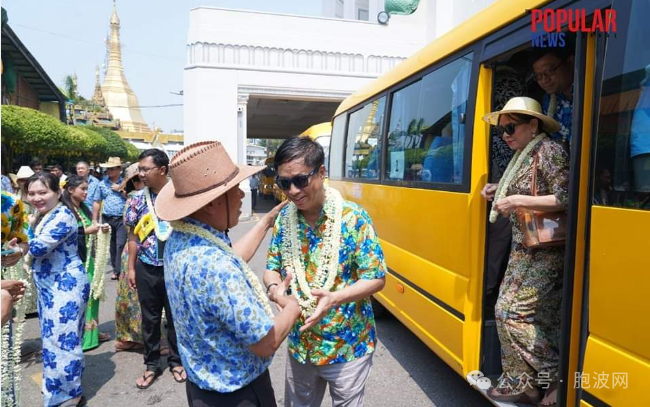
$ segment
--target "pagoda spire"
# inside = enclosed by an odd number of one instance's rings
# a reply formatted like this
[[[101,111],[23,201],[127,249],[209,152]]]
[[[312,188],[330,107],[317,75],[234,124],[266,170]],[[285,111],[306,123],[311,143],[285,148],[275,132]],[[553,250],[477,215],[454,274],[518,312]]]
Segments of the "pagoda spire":
[[[107,69],[101,89],[106,106],[112,114],[114,118],[119,119],[123,130],[135,132],[146,132],[150,131],[142,115],[139,105],[137,97],[129,85],[125,76],[121,57],[120,28],[120,21],[117,12],[115,1],[114,0],[112,14],[110,20],[110,36],[107,42],[108,52],[109,56]]]
[[[99,78],[100,74],[99,70],[99,66],[96,66],[95,75],[95,86],[94,93],[92,99],[93,104],[100,106],[105,107],[105,103],[102,92]]]

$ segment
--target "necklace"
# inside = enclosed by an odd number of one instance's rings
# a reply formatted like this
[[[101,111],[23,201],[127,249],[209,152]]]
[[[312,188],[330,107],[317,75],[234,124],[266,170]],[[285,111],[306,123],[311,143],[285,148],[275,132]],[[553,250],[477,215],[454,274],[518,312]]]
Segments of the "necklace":
[[[319,257],[313,257],[309,260],[316,265],[317,270],[311,285],[307,282],[305,264],[306,262],[298,236],[298,209],[294,203],[290,203],[286,213],[282,218],[284,233],[282,239],[281,250],[285,271],[292,272],[295,277],[291,282],[292,291],[296,297],[300,306],[302,315],[306,318],[313,314],[317,305],[317,300],[311,293],[312,289],[322,289],[328,291],[333,287],[339,266],[339,254],[343,200],[339,192],[328,186],[325,190],[326,198],[324,208],[326,218],[322,241],[322,249]]]
[[[213,243],[228,254],[238,260],[242,266],[245,277],[249,282],[256,296],[263,307],[266,313],[270,318],[274,317],[273,313],[269,304],[268,299],[264,293],[261,283],[249,266],[240,256],[235,253],[231,247],[218,237],[201,227],[187,222],[178,221],[171,222],[173,227],[176,231],[192,235],[200,236],[207,241]]]
[[[493,201],[495,203],[499,200],[505,198],[507,192],[515,176],[518,172],[525,159],[539,142],[546,138],[545,134],[543,132],[532,139],[524,149],[516,152],[510,161],[498,185]],[[489,217],[490,223],[495,223],[498,217],[498,213],[493,205]]]
[[[145,187],[143,192],[145,196],[149,214],[153,220],[154,224],[154,231],[157,238],[161,241],[166,241],[172,233],[173,229],[168,222],[164,221],[160,221],[156,215],[149,188]]]

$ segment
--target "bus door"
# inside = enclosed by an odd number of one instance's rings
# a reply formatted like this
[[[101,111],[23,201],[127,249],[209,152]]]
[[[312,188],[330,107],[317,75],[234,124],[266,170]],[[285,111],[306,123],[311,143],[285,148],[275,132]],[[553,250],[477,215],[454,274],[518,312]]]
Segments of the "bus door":
[[[643,0],[614,1],[613,6],[617,14],[617,33],[606,38],[606,47],[599,47],[601,55],[596,55],[597,67],[595,96],[599,98],[597,114],[594,118],[590,189],[591,199],[587,232],[587,272],[583,313],[584,327],[581,366],[569,377],[571,387],[576,389],[580,406],[633,406],[650,405],[650,394],[647,389],[650,381],[650,306],[648,299],[650,288],[650,139],[650,48],[646,40],[650,37],[650,2]]]

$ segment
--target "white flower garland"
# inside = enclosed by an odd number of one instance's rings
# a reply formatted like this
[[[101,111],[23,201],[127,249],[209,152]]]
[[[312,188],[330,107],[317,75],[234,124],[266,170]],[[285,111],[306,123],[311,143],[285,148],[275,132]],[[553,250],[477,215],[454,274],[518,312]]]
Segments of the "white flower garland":
[[[238,255],[234,252],[232,248],[221,239],[199,226],[180,221],[174,221],[170,223],[176,231],[199,236],[208,241],[213,243],[240,262],[243,268],[245,276],[251,285],[256,296],[263,307],[266,313],[271,318],[275,317],[259,280],[246,262]]]
[[[159,221],[158,217],[157,217],[150,193],[149,188],[145,187],[143,192],[145,196],[149,214],[153,220],[154,224],[154,229],[156,237],[161,241],[166,241],[169,237],[173,231],[173,227],[169,223],[165,221]]]
[[[25,315],[28,302],[24,297],[15,305],[16,315],[12,322],[5,325],[2,329],[2,333],[1,348],[2,352],[1,363],[1,377],[2,407],[19,407],[21,404],[21,365],[20,367],[22,339],[25,322]],[[4,269],[6,273],[3,278],[22,281],[25,285],[25,292],[29,289],[29,285],[25,278],[21,261],[15,265]],[[10,336],[12,341],[11,348],[9,344]]]
[[[105,271],[108,261],[112,229],[104,233],[101,228],[97,235],[91,235],[95,241],[94,271],[93,280],[91,283],[90,298],[105,301]]]
[[[291,288],[299,303],[302,315],[306,318],[313,314],[317,306],[317,299],[311,293],[312,289],[321,289],[329,292],[332,288],[339,269],[339,251],[340,243],[343,200],[340,193],[332,187],[325,187],[326,200],[324,207],[326,216],[325,227],[320,258],[310,258],[311,262],[316,265],[317,271],[311,285],[307,282],[304,256],[301,249],[301,243],[298,238],[298,209],[293,202],[289,204],[286,215],[282,219],[284,232],[281,247],[283,266],[287,272],[292,272],[294,277],[291,282]]]
[[[541,133],[533,138],[523,150],[518,150],[511,159],[499,183],[493,199],[493,203],[489,218],[490,223],[495,223],[498,217],[498,213],[494,206],[497,201],[506,197],[506,194],[514,178],[518,172],[523,162],[538,143],[542,141],[546,137],[544,133]]]
[[[557,102],[557,98],[556,94],[551,94],[549,100],[549,104],[546,116],[553,118],[556,112],[558,104]]]

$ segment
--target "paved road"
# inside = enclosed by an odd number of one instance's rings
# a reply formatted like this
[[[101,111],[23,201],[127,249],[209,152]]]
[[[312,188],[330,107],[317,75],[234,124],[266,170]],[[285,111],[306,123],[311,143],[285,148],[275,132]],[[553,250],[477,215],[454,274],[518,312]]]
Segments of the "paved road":
[[[377,320],[379,344],[374,357],[374,366],[367,385],[366,406],[437,406],[441,407],[462,406],[492,406],[489,402],[469,387],[465,380],[455,373],[394,317],[388,315]],[[158,407],[187,406],[184,384],[176,384],[168,371],[148,390],[138,390],[133,384],[144,368],[142,354],[125,352],[114,353],[114,340],[102,344],[97,348],[85,353],[86,368],[83,377],[83,387],[89,406],[141,406],[154,405]],[[40,353],[35,353],[23,362],[23,406],[29,407],[43,405],[40,390],[42,363]],[[114,339],[114,306],[116,285],[107,275],[106,286],[107,300],[100,304],[100,331],[109,333]],[[284,345],[276,354],[270,370],[277,400],[280,406],[284,399],[284,372],[287,353]],[[24,334],[26,346],[36,348],[40,347],[38,318],[28,319]],[[268,245],[269,233],[259,252],[251,262],[252,267],[260,276],[265,264],[265,249]],[[246,232],[253,224],[254,220],[242,223],[231,232],[234,239]],[[259,200],[260,210],[270,207],[270,201]],[[327,398],[323,405],[332,405]]]

